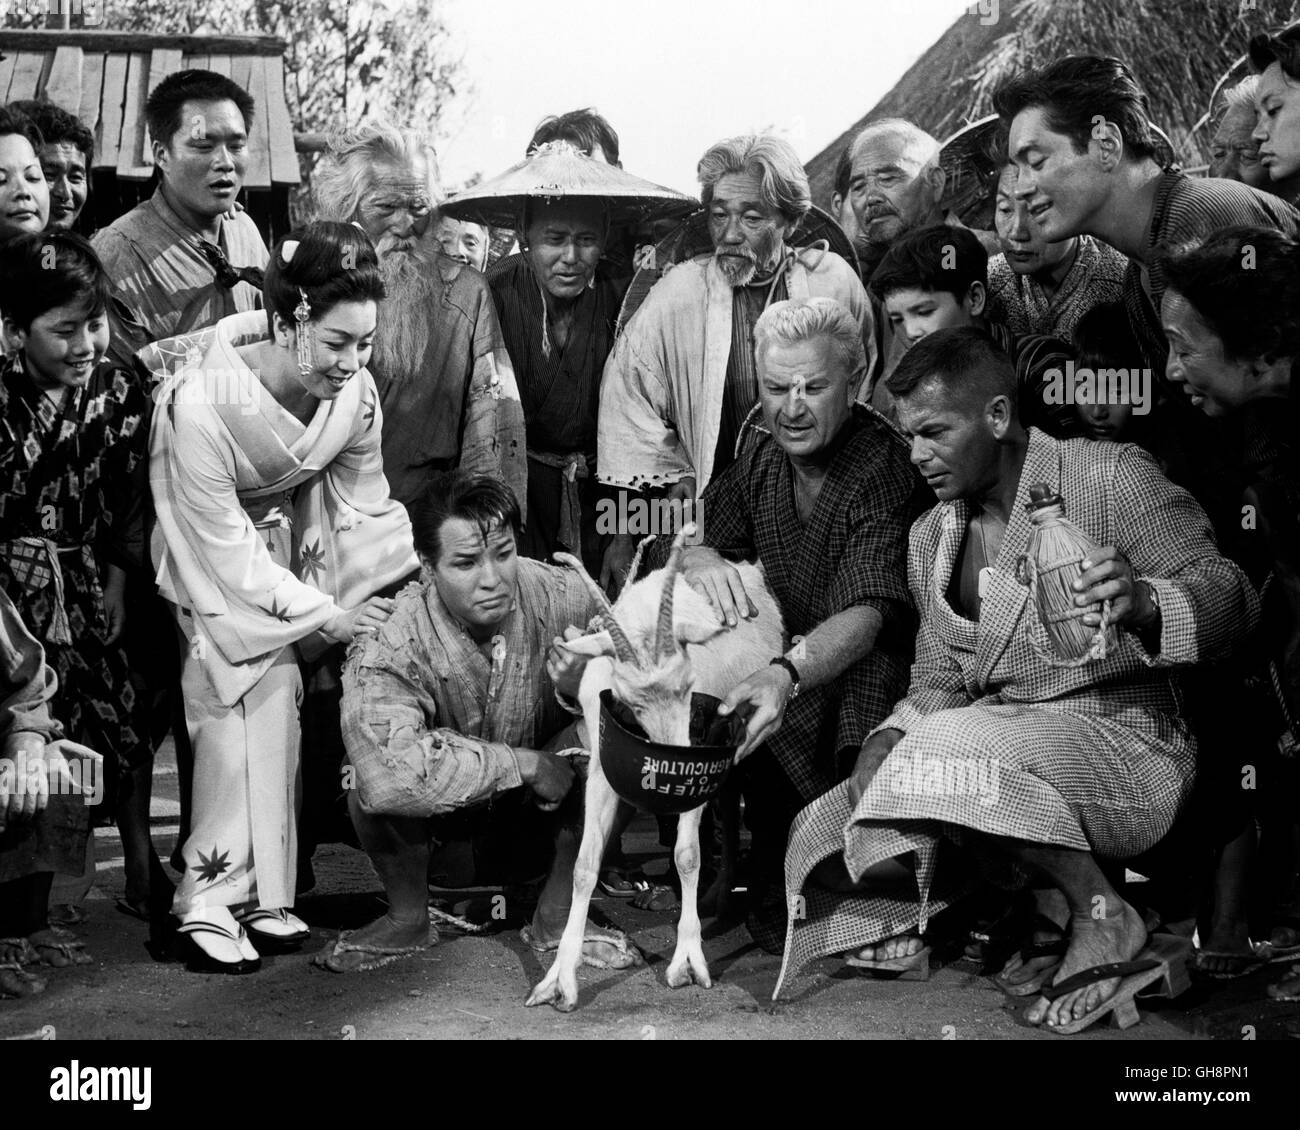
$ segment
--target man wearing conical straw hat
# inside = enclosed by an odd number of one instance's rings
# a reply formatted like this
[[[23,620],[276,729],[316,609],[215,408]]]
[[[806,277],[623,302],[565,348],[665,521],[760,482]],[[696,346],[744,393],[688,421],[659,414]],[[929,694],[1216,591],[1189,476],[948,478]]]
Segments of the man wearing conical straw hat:
[[[528,469],[527,521],[518,543],[521,554],[545,561],[557,550],[580,556],[592,576],[600,575],[608,539],[597,530],[598,491],[595,476],[598,401],[601,373],[613,344],[616,320],[627,280],[614,281],[603,264],[611,229],[692,211],[697,204],[692,198],[634,176],[561,138],[532,146],[525,161],[443,203],[445,215],[518,230],[522,250],[492,266],[489,281],[519,387],[526,424]]]
[[[1196,745],[1182,715],[1177,669],[1223,656],[1244,639],[1258,618],[1258,602],[1244,574],[1216,550],[1208,518],[1191,496],[1165,479],[1150,456],[1137,445],[1054,439],[1019,422],[1014,367],[978,329],[941,329],[913,346],[889,380],[916,465],[941,501],[910,531],[909,582],[921,619],[910,690],[865,742],[852,778],[803,810],[792,829],[785,873],[793,912],[783,978],[814,957],[847,950],[852,966],[923,978],[930,955],[921,938],[930,918],[962,896],[977,872],[1034,877],[1068,904],[1050,954],[1012,958],[998,978],[1008,993],[1034,1000],[1025,1019],[1059,1032],[1074,1032],[1113,1011],[1121,1026],[1135,1022],[1133,994],[1156,981],[1177,992],[1176,957],[1108,881],[1097,859],[1131,859],[1166,834],[1193,784]],[[1117,644],[1101,658],[1068,666],[1056,664],[1017,564],[1030,550],[1031,523],[1024,504],[1037,483],[1062,499],[1071,521],[1095,544],[1082,560],[1074,598],[1085,626],[1118,628]]]

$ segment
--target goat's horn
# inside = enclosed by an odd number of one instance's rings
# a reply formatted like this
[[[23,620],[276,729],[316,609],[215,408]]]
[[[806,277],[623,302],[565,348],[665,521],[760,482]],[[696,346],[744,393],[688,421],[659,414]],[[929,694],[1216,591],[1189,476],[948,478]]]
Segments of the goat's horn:
[[[656,635],[655,653],[657,658],[666,658],[676,653],[677,643],[673,628],[673,610],[676,579],[681,567],[684,543],[696,534],[696,526],[691,523],[683,527],[676,535],[665,571]]]
[[[657,535],[651,534],[641,540],[638,544],[634,556],[626,574],[625,583],[631,584],[635,581],[639,570],[645,549],[657,539]]]
[[[620,662],[639,666],[636,652],[623,629],[617,620],[607,596],[597,583],[590,575],[577,557],[567,553],[558,552],[551,555],[553,560],[576,571],[605,615],[606,627],[610,634],[615,648],[615,656]]]

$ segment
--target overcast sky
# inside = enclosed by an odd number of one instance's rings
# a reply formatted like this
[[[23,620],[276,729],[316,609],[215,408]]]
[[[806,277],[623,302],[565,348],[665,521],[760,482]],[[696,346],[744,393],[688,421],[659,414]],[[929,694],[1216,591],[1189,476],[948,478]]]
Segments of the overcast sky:
[[[772,127],[787,136],[805,162],[868,110],[970,4],[965,0],[754,0],[447,0],[446,22],[464,54],[465,70],[476,91],[457,136],[441,147],[443,179],[453,187],[475,171],[492,177],[520,159],[537,121],[549,114],[592,105],[609,119],[619,134],[623,167],[639,176],[695,194],[695,164],[709,144],[722,137]]]

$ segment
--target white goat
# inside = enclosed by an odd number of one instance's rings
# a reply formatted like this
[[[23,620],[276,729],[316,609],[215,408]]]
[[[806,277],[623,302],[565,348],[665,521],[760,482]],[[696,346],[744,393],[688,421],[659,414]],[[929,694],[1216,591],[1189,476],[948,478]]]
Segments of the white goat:
[[[592,752],[586,788],[583,833],[574,871],[572,906],[554,963],[526,1000],[527,1006],[550,1003],[563,1012],[571,1011],[577,1003],[577,972],[591,896],[620,801],[602,772],[599,749],[600,692],[607,689],[632,712],[652,742],[688,746],[691,694],[696,691],[721,698],[785,648],[781,609],[765,583],[761,566],[742,563],[736,567],[758,615],[728,629],[708,601],[680,576],[683,543],[695,530],[688,525],[676,536],[668,565],[624,589],[613,608],[577,558],[557,553],[555,559],[579,571],[605,610],[605,630],[567,642],[569,650],[590,657],[578,691]],[[703,806],[680,815],[674,857],[682,887],[682,906],[674,955],[667,971],[667,985],[677,988],[695,981],[708,988],[712,983],[702,949],[697,893],[701,862],[698,838]]]

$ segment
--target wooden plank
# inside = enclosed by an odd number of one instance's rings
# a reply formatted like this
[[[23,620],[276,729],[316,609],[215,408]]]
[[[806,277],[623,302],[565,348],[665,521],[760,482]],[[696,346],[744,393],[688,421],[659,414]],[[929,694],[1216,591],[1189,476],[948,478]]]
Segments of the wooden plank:
[[[7,102],[36,98],[39,82],[45,63],[45,53],[38,51],[24,51],[18,59],[7,96]]]
[[[145,95],[146,101],[149,93],[155,89],[167,76],[183,69],[183,56],[181,50],[170,48],[154,49],[150,57],[147,84]],[[153,166],[151,140],[147,134],[147,123],[145,123],[141,165]],[[141,107],[141,120],[144,120],[143,101]]]
[[[268,58],[263,59],[263,66],[266,73],[267,107],[270,123],[271,181],[277,184],[298,184],[300,179],[300,171],[294,141],[294,136],[285,96],[283,60]]]
[[[243,55],[232,55],[230,78],[238,85],[249,91],[253,60],[251,55],[245,54]]]
[[[0,50],[13,49],[23,51],[52,52],[59,44],[80,47],[85,51],[114,52],[147,52],[168,48],[193,53],[205,52],[267,56],[282,56],[287,45],[285,40],[271,36],[205,35],[167,35],[87,30],[64,30],[6,29],[0,32]]]
[[[101,113],[100,99],[103,85],[104,63],[104,55],[97,53],[84,53],[81,80],[81,98],[76,114],[83,124],[94,134],[100,121]]]
[[[84,58],[82,48],[62,46],[56,50],[49,77],[44,87],[44,97],[70,114],[76,115],[80,107]]]
[[[132,52],[129,58],[129,68],[125,85],[125,95],[120,146],[116,170],[120,179],[145,179],[152,173],[152,160],[145,161],[144,146],[145,123],[143,110],[149,87],[150,55],[144,52]]]
[[[230,78],[232,63],[231,54],[214,52],[209,55],[208,69],[214,72]]]
[[[253,98],[255,106],[255,119],[249,134],[248,157],[245,185],[251,189],[269,189],[271,185],[271,136],[267,79],[262,59],[249,56],[250,72],[248,83],[245,87]]]
[[[102,94],[100,131],[96,135],[96,167],[107,167],[116,168],[120,150],[123,110],[129,55],[121,53],[111,53],[105,58]]]
[[[209,62],[210,56],[208,52],[197,52],[184,55],[180,69],[195,69],[206,70],[210,69]]]
[[[10,50],[5,52],[0,60],[0,102],[7,101],[7,93],[16,65],[19,52]]]

